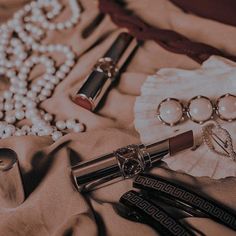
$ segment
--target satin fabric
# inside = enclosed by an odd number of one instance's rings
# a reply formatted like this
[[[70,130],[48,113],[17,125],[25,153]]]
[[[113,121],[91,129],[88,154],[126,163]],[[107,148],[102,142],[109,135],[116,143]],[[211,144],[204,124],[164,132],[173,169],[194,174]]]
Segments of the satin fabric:
[[[140,142],[139,134],[134,130],[133,118],[133,106],[136,98],[140,93],[141,85],[148,75],[163,67],[174,67],[186,69],[194,69],[199,68],[199,64],[186,56],[177,54],[167,51],[152,41],[146,41],[138,50],[126,70],[121,76],[119,85],[112,89],[97,114],[91,113],[75,105],[71,100],[98,58],[102,56],[109,46],[123,29],[119,29],[107,15],[95,25],[99,12],[97,2],[90,0],[81,0],[80,3],[83,9],[80,22],[75,28],[61,32],[52,32],[48,33],[42,43],[64,43],[72,47],[77,56],[77,61],[72,71],[63,82],[58,85],[52,97],[41,104],[42,108],[53,113],[56,119],[62,119],[75,118],[86,124],[86,132],[81,134],[69,134],[53,144],[49,137],[12,137],[0,141],[0,146],[12,148],[18,155],[26,196],[25,201],[16,208],[4,208],[0,206],[0,225],[1,235],[7,236],[78,235],[82,236],[95,235],[123,236],[134,235],[160,235],[148,226],[130,221],[119,216],[115,211],[115,207],[121,195],[132,188],[131,180],[123,181],[85,195],[78,193],[71,180],[70,169],[71,162],[76,162],[90,159],[125,145]],[[236,32],[235,28],[211,21],[185,13],[168,1],[158,0],[154,1],[146,0],[126,0],[126,6],[151,25],[172,29],[200,42],[204,42],[224,50],[232,54],[236,54],[234,41]],[[208,178],[196,178],[180,173],[169,170],[163,166],[154,169],[153,172],[186,185],[225,204],[234,209],[236,205],[235,178],[215,180]],[[193,218],[187,218],[180,221],[189,224],[201,231],[206,235],[235,235],[231,230],[209,219]],[[31,75],[31,80],[35,81],[42,76],[43,72],[40,67],[36,67]],[[0,83],[1,93],[8,85],[8,79],[2,78]],[[9,11],[1,7],[5,19],[9,18],[13,11],[11,7]],[[70,12],[66,7],[59,20],[67,18]],[[57,56],[57,64],[62,63],[63,59]]]

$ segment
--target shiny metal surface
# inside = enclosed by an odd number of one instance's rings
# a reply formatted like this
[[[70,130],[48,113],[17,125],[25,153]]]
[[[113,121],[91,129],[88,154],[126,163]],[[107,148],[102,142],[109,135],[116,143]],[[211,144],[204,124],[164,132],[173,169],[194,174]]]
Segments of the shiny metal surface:
[[[12,149],[5,148],[1,148],[0,151],[0,197],[1,207],[10,208],[16,207],[20,205],[24,200],[25,196],[20,170],[18,162],[17,155]]]
[[[81,88],[79,90],[75,98],[74,97],[74,102],[83,107],[89,110],[93,111],[97,106],[102,98],[108,90],[113,82],[116,78],[121,68],[126,62],[134,50],[137,46],[137,42],[132,36],[127,33],[123,32],[117,38],[102,58],[100,58],[94,66],[93,71],[89,74]]]
[[[182,150],[187,148],[192,147],[192,143],[187,140],[183,139],[183,137],[189,137],[190,133],[192,136],[192,131],[188,131],[174,137],[147,145],[142,144],[136,145],[129,145],[125,147],[120,148],[113,152],[85,162],[82,162],[72,168],[72,174],[75,184],[75,185],[80,192],[84,192],[89,191],[105,186],[123,179],[131,178],[144,171],[150,168],[157,163],[166,155],[171,152],[171,149]],[[174,139],[179,139],[174,142],[176,144],[171,146],[170,144]],[[179,148],[180,145],[183,148]]]

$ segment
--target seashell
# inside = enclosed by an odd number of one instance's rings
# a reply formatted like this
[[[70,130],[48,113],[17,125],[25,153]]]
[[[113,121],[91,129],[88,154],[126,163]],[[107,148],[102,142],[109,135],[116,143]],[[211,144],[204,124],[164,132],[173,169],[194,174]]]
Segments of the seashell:
[[[148,143],[167,138],[188,130],[193,130],[194,134],[195,144],[199,147],[194,150],[187,150],[171,157],[167,155],[163,160],[171,169],[184,172],[194,176],[207,176],[216,179],[232,176],[236,176],[236,162],[211,151],[207,145],[203,143],[202,134],[202,126],[193,122],[188,119],[173,127],[167,126],[163,124],[157,118],[156,112],[158,104],[164,99],[170,97],[179,99],[181,101],[185,102],[195,96],[200,95],[205,96],[215,101],[220,96],[227,93],[236,94],[236,63],[224,58],[217,56],[213,56],[206,60],[199,69],[193,70],[187,70],[171,68],[165,68],[161,69],[154,75],[148,76],[141,89],[141,95],[137,97],[134,107],[134,113],[135,117],[134,122],[136,130],[139,132],[142,143]],[[234,150],[236,147],[236,122],[227,122],[214,117],[217,122],[231,134]]]

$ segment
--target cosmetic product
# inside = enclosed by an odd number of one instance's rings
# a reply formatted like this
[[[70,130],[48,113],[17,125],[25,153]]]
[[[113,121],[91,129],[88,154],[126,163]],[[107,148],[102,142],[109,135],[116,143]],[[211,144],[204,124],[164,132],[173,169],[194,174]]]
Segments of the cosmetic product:
[[[111,85],[116,79],[122,67],[127,61],[137,46],[137,40],[132,37],[129,33],[123,32],[117,38],[102,58],[99,59],[95,65],[92,71],[85,80],[82,86],[77,93],[73,100],[76,104],[88,110],[93,111],[97,106],[103,97],[109,89]]]
[[[135,145],[135,144],[120,148],[113,152],[88,161],[82,162],[72,168],[72,175],[76,186],[79,191],[82,192],[90,191],[107,185],[118,181],[124,179],[131,178],[147,170],[153,166],[161,160],[164,156],[168,154],[173,155],[178,152],[193,146],[193,131],[188,131],[177,136],[147,145],[141,144]]]
[[[0,151],[0,197],[1,207],[8,208],[13,208],[18,206],[23,202],[25,197],[20,170],[18,162],[17,154],[11,149],[5,148],[1,148]]]
[[[162,177],[156,175],[141,173],[135,178],[133,183],[133,187],[140,189],[148,195],[148,199],[160,199],[165,201],[168,200],[169,205],[179,208],[189,213],[193,216],[199,215],[199,213],[204,214],[204,218],[210,218],[236,231],[236,214],[232,210],[220,203],[214,200],[209,197],[207,197],[185,187],[175,183]]]

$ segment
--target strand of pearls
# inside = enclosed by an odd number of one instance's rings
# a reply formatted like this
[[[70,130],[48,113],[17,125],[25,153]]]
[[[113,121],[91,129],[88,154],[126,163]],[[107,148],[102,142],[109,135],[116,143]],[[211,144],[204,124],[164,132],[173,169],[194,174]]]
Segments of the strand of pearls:
[[[72,12],[71,18],[63,22],[56,23],[52,22],[53,18],[59,15],[62,10],[62,5],[56,0],[40,0],[32,2],[14,14],[13,18],[6,23],[0,26],[0,74],[9,78],[10,86],[0,97],[0,138],[6,138],[11,136],[34,135],[42,136],[50,134],[54,142],[61,137],[67,128],[76,132],[80,132],[84,131],[84,125],[75,120],[55,121],[52,114],[44,112],[39,106],[40,103],[52,96],[54,89],[66,76],[71,70],[75,62],[75,55],[71,49],[66,45],[58,44],[43,45],[40,43],[47,31],[56,30],[62,30],[70,28],[77,24],[79,20],[81,10],[76,0],[69,0],[69,4]],[[45,72],[43,76],[35,82],[29,80],[29,75],[33,68],[40,64],[45,67]],[[62,53],[65,57],[64,63],[58,68],[55,67],[55,61],[50,56],[45,56],[54,52]],[[15,124],[25,118],[31,121],[31,126],[26,125],[19,127]]]

